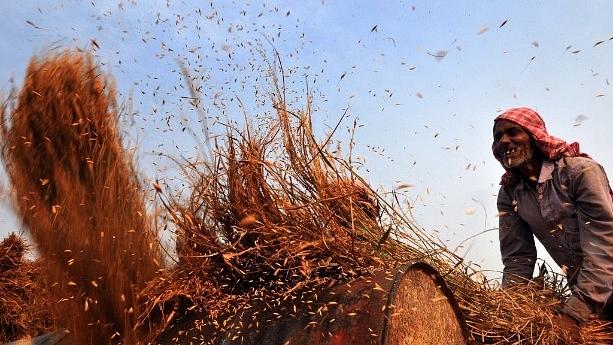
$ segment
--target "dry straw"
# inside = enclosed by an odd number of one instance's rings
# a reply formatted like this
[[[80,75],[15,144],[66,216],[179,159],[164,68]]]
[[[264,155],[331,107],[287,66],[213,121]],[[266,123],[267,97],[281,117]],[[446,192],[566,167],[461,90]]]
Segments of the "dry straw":
[[[34,262],[26,258],[29,249],[24,239],[12,233],[0,243],[0,342],[4,343],[18,339],[36,336],[42,333],[52,331],[54,324],[51,299],[48,291],[45,287],[42,262],[38,261]]]
[[[161,257],[145,211],[144,196],[129,154],[122,148],[118,125],[119,110],[112,80],[104,75],[94,62],[90,54],[68,51],[31,59],[22,89],[2,105],[0,133],[3,145],[2,152],[7,174],[14,189],[13,202],[16,213],[27,227],[48,269],[50,286],[60,327],[69,327],[76,343],[113,343],[125,340],[129,342],[136,337],[133,330],[141,304],[136,295],[156,273]]]

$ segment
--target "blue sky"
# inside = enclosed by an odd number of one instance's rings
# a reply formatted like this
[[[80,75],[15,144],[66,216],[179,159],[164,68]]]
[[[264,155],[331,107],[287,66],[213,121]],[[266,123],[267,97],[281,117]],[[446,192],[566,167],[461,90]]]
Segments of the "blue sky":
[[[189,67],[202,89],[208,124],[213,124],[217,118],[240,121],[244,117],[236,99],[243,101],[246,115],[272,111],[269,103],[260,95],[271,88],[260,51],[272,57],[273,47],[278,51],[286,74],[286,83],[297,105],[303,104],[307,86],[314,96],[313,122],[323,137],[346,110],[349,117],[336,138],[347,146],[354,118],[358,121],[353,157],[361,163],[359,171],[376,189],[391,191],[401,182],[413,185],[405,191],[417,224],[453,247],[469,237],[497,226],[495,203],[498,179],[503,170],[491,155],[491,125],[496,114],[510,107],[527,106],[538,110],[547,123],[550,133],[568,141],[577,141],[613,175],[613,158],[608,149],[613,105],[610,83],[613,79],[613,31],[610,24],[613,9],[607,1],[346,1],[130,1],[23,0],[1,2],[0,43],[1,52],[0,78],[4,92],[8,91],[10,78],[21,84],[29,57],[40,52],[77,46],[93,48],[104,69],[114,75],[123,101],[131,98],[134,114],[125,118],[126,130],[139,151],[141,171],[150,179],[163,177],[166,163],[156,153],[189,154],[197,144],[192,137],[179,130],[185,125],[198,128],[198,118],[183,97],[190,96],[179,72],[179,61]],[[466,241],[457,253],[489,270],[501,270],[496,231],[490,231]],[[0,234],[21,230],[6,212],[0,223]]]

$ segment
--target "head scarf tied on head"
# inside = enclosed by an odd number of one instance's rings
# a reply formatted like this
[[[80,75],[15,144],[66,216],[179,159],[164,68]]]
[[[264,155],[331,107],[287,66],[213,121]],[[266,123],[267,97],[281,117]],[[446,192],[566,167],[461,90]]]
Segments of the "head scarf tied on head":
[[[579,143],[575,142],[569,144],[565,141],[548,134],[545,123],[536,111],[529,108],[513,108],[508,110],[494,119],[494,124],[500,120],[506,120],[511,121],[520,126],[529,133],[536,146],[542,153],[547,158],[554,160],[564,157],[575,157],[580,156],[590,158],[589,155],[580,152]],[[518,178],[517,173],[505,167],[507,171],[502,177],[500,184],[505,185],[511,184]],[[502,159],[495,150],[495,146],[493,143],[492,147],[493,153],[497,160],[502,163]]]

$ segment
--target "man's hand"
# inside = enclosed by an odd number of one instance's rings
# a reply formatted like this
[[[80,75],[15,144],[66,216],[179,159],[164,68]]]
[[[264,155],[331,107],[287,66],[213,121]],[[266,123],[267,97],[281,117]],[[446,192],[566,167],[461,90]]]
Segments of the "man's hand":
[[[581,343],[582,340],[580,332],[580,325],[575,319],[563,313],[555,316],[552,320],[555,329],[559,330],[562,336],[563,344],[576,344]]]

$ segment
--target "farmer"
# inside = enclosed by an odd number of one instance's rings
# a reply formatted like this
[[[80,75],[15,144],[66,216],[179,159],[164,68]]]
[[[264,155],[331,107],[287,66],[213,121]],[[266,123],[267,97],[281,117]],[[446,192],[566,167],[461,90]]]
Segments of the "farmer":
[[[506,171],[500,182],[501,187],[498,196],[500,250],[504,266],[502,287],[529,281],[532,277],[537,256],[534,237],[536,237],[565,274],[572,289],[572,294],[564,304],[562,313],[553,320],[556,325],[569,333],[572,338],[578,340],[580,327],[592,313],[603,308],[613,310],[613,244],[613,206],[611,190],[604,168],[586,154],[580,152],[578,143],[569,143],[548,134],[543,120],[535,111],[528,108],[514,108],[503,113],[494,120],[492,152]]]

